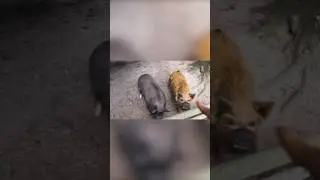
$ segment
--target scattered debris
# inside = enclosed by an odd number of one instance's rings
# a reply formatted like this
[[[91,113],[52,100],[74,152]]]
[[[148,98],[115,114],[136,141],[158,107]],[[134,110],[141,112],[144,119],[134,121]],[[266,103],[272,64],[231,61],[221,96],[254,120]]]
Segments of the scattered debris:
[[[301,29],[300,16],[296,14],[292,14],[294,15],[289,16],[287,21],[288,25],[288,31],[293,38],[297,37],[297,36],[301,31]]]
[[[319,30],[320,26],[320,14],[318,13],[317,12],[314,19],[315,23],[315,29],[318,30]]]
[[[305,86],[306,82],[306,78],[307,74],[306,73],[307,69],[308,68],[304,67],[301,72],[301,82],[299,87],[295,88],[292,94],[290,94],[290,95],[281,106],[280,111],[283,112],[290,103],[291,102],[300,94],[301,94],[303,89]]]
[[[302,34],[302,29],[300,16],[296,14],[289,16],[287,20],[288,30],[289,35],[290,33],[291,38],[286,44],[283,49],[282,52],[283,52],[290,46],[288,45],[293,45],[293,47],[291,59],[290,64],[295,63],[298,57],[299,51],[300,42]]]
[[[82,28],[84,30],[88,30],[90,28],[86,25],[83,25]]]
[[[94,14],[93,8],[89,8],[85,16],[85,17],[89,19],[94,18],[95,15]]]

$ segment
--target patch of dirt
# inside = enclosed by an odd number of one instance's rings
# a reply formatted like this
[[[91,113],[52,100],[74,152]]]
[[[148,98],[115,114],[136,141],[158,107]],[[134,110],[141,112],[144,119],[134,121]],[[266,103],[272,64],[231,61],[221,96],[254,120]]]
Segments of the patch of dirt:
[[[0,179],[36,179],[108,179],[108,145],[109,128],[107,119],[97,119],[93,117],[92,97],[89,92],[88,70],[88,58],[93,50],[104,38],[104,32],[108,26],[106,22],[104,5],[99,1],[89,1],[84,3],[70,6],[57,6],[43,16],[22,16],[12,17],[11,21],[2,21],[0,31],[0,100],[0,117],[1,121],[0,132]]]

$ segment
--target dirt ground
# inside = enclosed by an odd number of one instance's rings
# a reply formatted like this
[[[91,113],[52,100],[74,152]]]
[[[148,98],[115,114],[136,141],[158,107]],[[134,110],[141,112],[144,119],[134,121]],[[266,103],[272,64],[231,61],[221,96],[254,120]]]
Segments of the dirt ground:
[[[210,105],[210,77],[202,81],[201,82],[200,69],[191,71],[189,66],[195,61],[166,61],[154,62],[140,61],[140,62],[111,70],[110,75],[110,119],[152,119],[145,103],[144,99],[139,97],[139,92],[137,86],[138,78],[143,74],[147,73],[154,77],[155,80],[159,85],[165,94],[167,101],[167,107],[170,112],[166,113],[164,117],[168,117],[178,113],[175,105],[172,99],[172,95],[168,86],[168,80],[170,73],[177,70],[181,70],[186,77],[187,77],[191,92],[197,94],[191,105],[191,108],[195,108],[195,101],[196,99],[206,104]]]
[[[92,100],[89,93],[87,65],[89,56],[97,44],[104,40],[104,32],[108,26],[105,16],[104,2],[94,1],[89,1],[78,5],[58,7],[44,13],[31,15],[30,16],[9,14],[7,21],[1,21],[0,36],[0,116],[1,121],[0,132],[0,179],[69,179],[108,179],[108,164],[109,128],[107,119],[98,119],[93,117]]]

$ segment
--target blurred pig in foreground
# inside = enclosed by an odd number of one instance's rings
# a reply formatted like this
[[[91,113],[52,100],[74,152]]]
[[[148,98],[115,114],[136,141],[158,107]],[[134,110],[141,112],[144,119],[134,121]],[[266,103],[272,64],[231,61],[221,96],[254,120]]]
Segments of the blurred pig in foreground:
[[[121,121],[121,123],[117,123],[117,127],[119,142],[120,147],[128,159],[129,165],[133,170],[135,175],[136,179],[143,180],[169,180],[170,171],[174,162],[176,161],[179,156],[179,152],[177,146],[177,130],[175,125],[169,122],[165,122],[159,123],[149,120],[148,122],[144,121]]]
[[[136,120],[111,120],[111,127],[110,146],[111,150],[110,159],[111,165],[110,169],[111,180],[123,179],[132,180],[136,179],[139,180],[178,180],[182,179],[187,180],[191,179],[204,180],[209,180],[210,170],[209,163],[209,150],[204,147],[201,140],[197,135],[201,130],[197,132],[197,128],[192,121],[172,121]]]

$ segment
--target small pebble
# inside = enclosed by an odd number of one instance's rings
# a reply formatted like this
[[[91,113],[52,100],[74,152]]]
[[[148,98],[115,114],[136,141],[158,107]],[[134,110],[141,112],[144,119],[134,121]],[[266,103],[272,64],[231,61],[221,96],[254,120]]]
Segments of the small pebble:
[[[90,28],[86,25],[84,25],[83,24],[82,29],[86,30]]]

